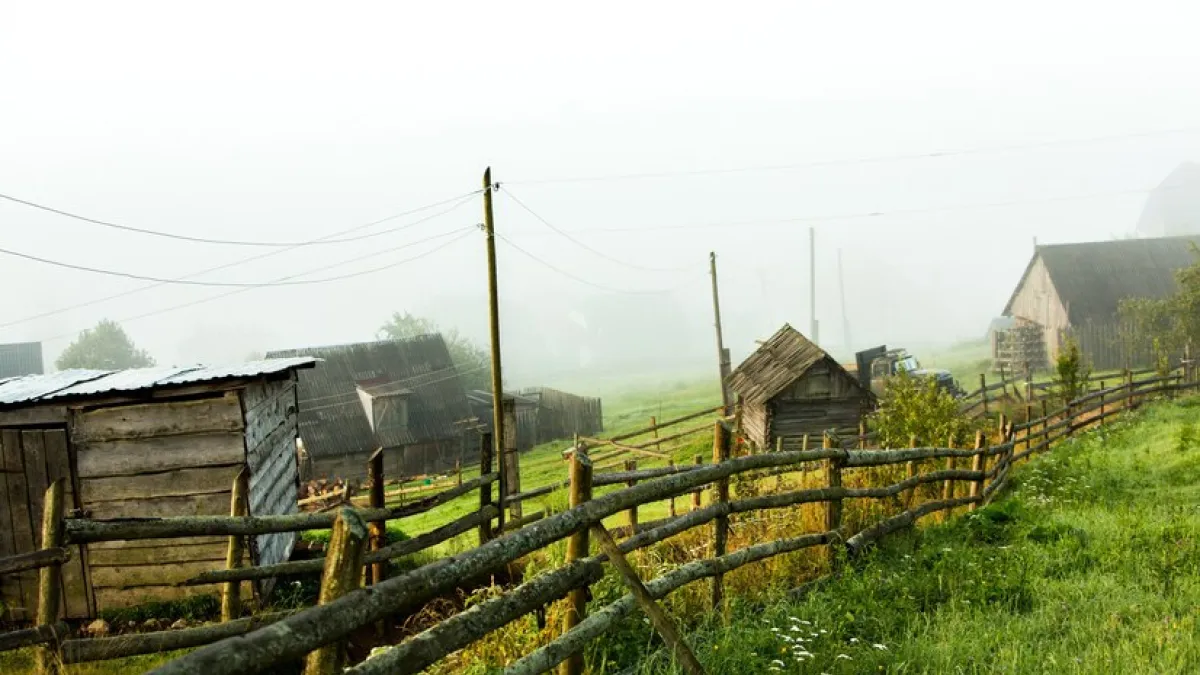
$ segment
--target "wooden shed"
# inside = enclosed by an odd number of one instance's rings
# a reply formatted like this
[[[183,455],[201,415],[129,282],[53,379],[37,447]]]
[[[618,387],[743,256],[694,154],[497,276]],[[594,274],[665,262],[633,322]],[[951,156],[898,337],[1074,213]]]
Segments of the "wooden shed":
[[[385,476],[426,474],[451,469],[466,450],[471,460],[477,459],[478,446],[464,444],[462,422],[471,416],[466,395],[444,340],[438,333],[413,338],[295,349],[268,352],[267,357],[311,356],[321,358],[321,364],[299,377],[300,434],[312,464],[312,477],[365,478],[367,460],[376,449],[384,449]]]
[[[798,438],[805,434],[819,435],[828,430],[856,428],[864,415],[874,409],[876,402],[874,395],[866,389],[833,358],[786,323],[730,374],[728,380],[731,390],[742,397],[742,425],[748,440],[762,448],[773,448],[777,438]]]
[[[227,367],[173,367],[110,371],[72,370],[0,380],[0,557],[37,549],[45,488],[60,477],[67,480],[66,508],[77,517],[102,519],[230,514],[232,484],[241,470],[248,470],[250,515],[295,513],[298,484],[296,461],[297,414],[296,371],[316,363],[309,357],[251,362]],[[227,537],[94,543],[75,548],[64,570],[63,610],[66,618],[88,618],[104,610],[215,592],[217,587],[175,587],[173,583],[224,565]],[[0,594],[7,619],[28,620],[36,609],[37,574],[33,572],[0,578]],[[288,559],[296,537],[292,532],[251,537],[248,548],[254,564],[271,564]]]

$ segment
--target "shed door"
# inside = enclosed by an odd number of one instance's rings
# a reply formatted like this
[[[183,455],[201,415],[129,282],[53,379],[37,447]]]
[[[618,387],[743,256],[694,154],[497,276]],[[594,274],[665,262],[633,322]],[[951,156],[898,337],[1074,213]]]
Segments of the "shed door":
[[[44,494],[50,483],[60,478],[66,478],[65,509],[69,511],[78,507],[73,485],[70,457],[65,429],[43,429],[27,430],[5,428],[0,430],[0,506],[0,557],[34,551],[40,547]],[[9,618],[15,620],[34,620],[36,612],[38,576],[37,570],[0,578],[0,593]],[[63,613],[68,618],[90,617],[90,593],[83,570],[82,547],[72,547],[72,558],[63,568]]]

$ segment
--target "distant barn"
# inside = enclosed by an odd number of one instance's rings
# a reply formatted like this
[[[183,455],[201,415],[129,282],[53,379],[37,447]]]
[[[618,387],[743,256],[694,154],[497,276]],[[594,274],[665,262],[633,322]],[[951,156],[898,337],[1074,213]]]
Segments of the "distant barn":
[[[35,374],[42,374],[44,370],[42,346],[40,342],[18,343],[0,344],[0,380],[11,377]]]
[[[117,371],[72,370],[14,378],[0,382],[0,510],[0,557],[32,551],[39,545],[44,492],[51,481],[66,478],[66,508],[95,519],[229,515],[233,482],[241,471],[248,470],[250,515],[275,515],[296,512],[298,482],[296,458],[297,415],[296,370],[312,367],[312,358],[257,361],[225,367],[162,367]],[[64,566],[64,611],[67,618],[86,618],[107,610],[216,592],[216,586],[178,587],[174,583],[225,565],[227,537],[195,537],[178,539],[94,543],[73,548],[71,561]],[[37,573],[0,576],[0,596],[11,620],[30,620],[36,607]],[[266,565],[288,560],[295,540],[294,532],[250,537],[251,564]]]
[[[457,372],[442,336],[433,334],[404,340],[391,340],[274,351],[268,357],[310,356],[322,359],[316,368],[301,375],[299,385],[301,409],[299,430],[307,456],[311,459],[311,477],[365,478],[367,458],[378,448],[383,448],[386,476],[415,475],[450,470],[466,451],[476,460],[479,447],[462,442],[463,422],[471,416],[468,402]]]
[[[828,354],[786,323],[730,374],[728,380],[731,390],[742,397],[742,425],[747,438],[759,448],[773,448],[778,438],[799,438],[806,434],[816,437],[829,430],[857,428],[863,417],[875,407],[876,398]]]
[[[1038,246],[1002,314],[1013,317],[1018,326],[1036,326],[1042,333],[1044,361],[1054,361],[1066,335],[1074,335],[1094,368],[1105,369],[1147,365],[1150,345],[1136,345],[1131,353],[1125,353],[1118,313],[1120,301],[1131,298],[1163,298],[1178,290],[1175,272],[1196,262],[1192,247],[1200,244],[1200,236],[1119,240]],[[1031,363],[1035,370],[1047,363]]]
[[[576,435],[597,435],[603,430],[601,399],[581,396],[546,387],[526,388],[516,393],[509,392],[504,395],[515,401],[517,420],[517,448],[522,451],[552,440],[568,439]],[[473,414],[481,430],[490,430],[492,423],[492,397],[490,392],[476,390],[468,393]]]

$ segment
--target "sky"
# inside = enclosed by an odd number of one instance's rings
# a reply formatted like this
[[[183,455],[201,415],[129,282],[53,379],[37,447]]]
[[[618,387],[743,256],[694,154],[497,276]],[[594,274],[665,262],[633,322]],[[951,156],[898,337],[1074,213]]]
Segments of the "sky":
[[[737,362],[786,321],[809,334],[809,228],[814,230],[818,341],[828,348],[946,344],[980,337],[1003,308],[1035,244],[1109,239],[1131,234],[1147,194],[1180,162],[1200,160],[1200,47],[1193,34],[1200,10],[1186,2],[836,3],[501,3],[109,2],[20,3],[0,1],[0,193],[92,219],[179,236],[272,244],[354,239],[306,246],[251,246],[201,243],[114,229],[0,199],[0,336],[0,343],[41,339],[49,362],[83,329],[111,317],[162,364],[231,363],[274,349],[370,340],[392,312],[412,311],[483,341],[487,338],[486,262],[480,190],[484,168],[493,167],[505,380],[520,385],[561,384],[625,370],[716,370],[708,253],[716,252],[726,341]],[[58,267],[10,253],[147,277],[260,286],[252,288],[159,284]]]

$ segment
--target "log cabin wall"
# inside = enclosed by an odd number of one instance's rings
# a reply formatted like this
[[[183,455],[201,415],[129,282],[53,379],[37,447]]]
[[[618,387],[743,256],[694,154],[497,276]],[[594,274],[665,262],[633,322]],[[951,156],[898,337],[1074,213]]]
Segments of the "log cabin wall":
[[[825,359],[810,367],[799,379],[774,397],[767,403],[770,419],[770,435],[768,440],[772,445],[778,437],[793,438],[805,435],[819,436],[827,430],[853,428],[857,427],[870,403],[858,383],[841,368],[833,365],[830,359]]]
[[[237,390],[185,399],[77,409],[71,413],[71,441],[76,453],[81,507],[95,519],[211,515],[229,515],[232,483],[246,462],[245,425]],[[218,592],[216,586],[187,588],[172,585],[199,573],[223,566],[227,540],[223,537],[198,537],[181,539],[103,542],[88,545],[87,562],[97,611]]]

